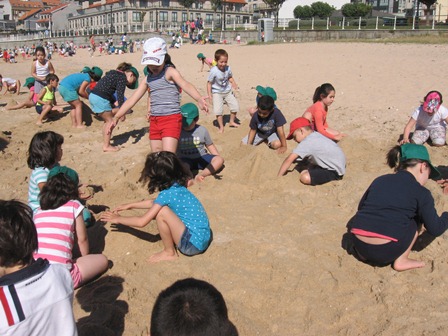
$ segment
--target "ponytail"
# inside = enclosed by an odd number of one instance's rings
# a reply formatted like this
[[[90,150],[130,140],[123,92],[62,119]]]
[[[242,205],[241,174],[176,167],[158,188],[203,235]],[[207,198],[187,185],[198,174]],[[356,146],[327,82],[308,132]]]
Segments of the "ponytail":
[[[313,103],[317,103],[316,102],[321,100],[329,95],[331,91],[335,91],[335,89],[332,84],[328,83],[325,83],[320,86],[316,88],[313,97]]]

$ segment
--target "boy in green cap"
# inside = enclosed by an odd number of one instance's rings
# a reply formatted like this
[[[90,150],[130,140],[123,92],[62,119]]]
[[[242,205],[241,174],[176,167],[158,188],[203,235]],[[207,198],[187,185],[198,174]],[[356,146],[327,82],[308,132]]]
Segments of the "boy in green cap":
[[[274,101],[274,103],[277,99],[277,95],[274,89],[268,86],[264,87],[260,85],[259,85],[255,88],[257,92],[256,101],[256,105],[255,107],[251,107],[247,110],[251,117],[252,116],[257,112],[259,99],[263,96],[270,96]],[[276,105],[274,105],[274,108],[276,108]]]
[[[177,151],[177,156],[188,165],[191,171],[203,170],[195,176],[195,180],[201,182],[208,176],[213,175],[223,169],[224,160],[220,155],[209,134],[208,130],[204,127],[197,124],[199,117],[199,111],[196,105],[192,103],[188,103],[181,106],[182,122],[182,128]]]

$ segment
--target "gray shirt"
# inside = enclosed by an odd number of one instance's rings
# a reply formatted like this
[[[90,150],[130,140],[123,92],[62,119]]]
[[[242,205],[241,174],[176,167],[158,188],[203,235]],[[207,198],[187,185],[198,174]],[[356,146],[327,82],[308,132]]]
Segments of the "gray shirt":
[[[333,141],[317,132],[310,133],[302,142],[301,141],[293,151],[296,154],[302,159],[308,156],[312,158],[313,162],[322,168],[329,170],[336,171],[340,177],[345,174],[346,162],[345,156],[341,148]]]
[[[233,77],[232,70],[231,72],[230,66],[226,66],[225,71],[221,71],[217,66],[214,66],[210,71],[208,79],[208,82],[212,83],[212,93],[226,93],[230,91],[231,89],[231,85],[229,81],[229,79]]]
[[[193,159],[198,158],[204,155],[208,154],[206,147],[214,143],[213,142],[208,131],[205,127],[198,125],[197,124],[193,130],[189,131],[182,129],[177,150],[177,154],[179,158],[188,158]]]

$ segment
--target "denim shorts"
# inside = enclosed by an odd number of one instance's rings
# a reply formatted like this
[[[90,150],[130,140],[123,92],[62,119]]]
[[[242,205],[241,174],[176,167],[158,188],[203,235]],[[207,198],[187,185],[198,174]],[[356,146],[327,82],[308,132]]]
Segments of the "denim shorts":
[[[187,256],[192,256],[203,253],[204,252],[198,249],[190,242],[191,234],[188,228],[185,228],[185,230],[181,237],[180,242],[177,247],[179,251],[183,254]]]

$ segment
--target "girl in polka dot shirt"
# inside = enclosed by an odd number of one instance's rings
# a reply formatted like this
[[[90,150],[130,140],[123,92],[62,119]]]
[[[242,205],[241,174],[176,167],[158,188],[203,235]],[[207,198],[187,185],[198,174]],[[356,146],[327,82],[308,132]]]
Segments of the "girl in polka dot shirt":
[[[113,223],[140,228],[144,227],[156,218],[157,225],[164,248],[161,252],[156,253],[149,258],[150,263],[154,263],[165,260],[175,260],[178,256],[176,248],[184,255],[191,256],[202,253],[207,249],[211,241],[211,231],[207,214],[199,200],[186,188],[191,175],[174,153],[164,151],[148,154],[146,159],[145,166],[141,174],[140,181],[147,184],[149,193],[160,192],[155,200],[147,200],[120,205],[111,212],[109,211],[102,214],[101,219]],[[144,215],[127,217],[119,215],[120,211],[130,209],[149,209]]]

